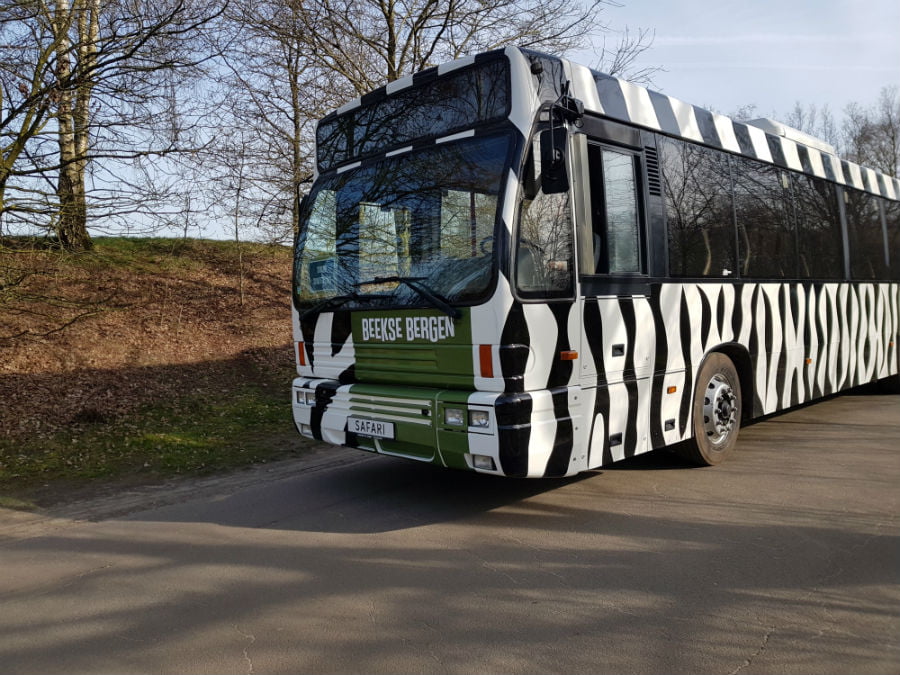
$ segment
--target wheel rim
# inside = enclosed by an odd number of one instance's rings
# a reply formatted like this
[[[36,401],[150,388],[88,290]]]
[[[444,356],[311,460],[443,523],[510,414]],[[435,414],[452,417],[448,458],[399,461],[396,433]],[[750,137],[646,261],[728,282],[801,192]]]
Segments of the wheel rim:
[[[737,414],[737,398],[731,385],[721,374],[717,373],[712,377],[707,386],[704,396],[703,414],[704,418],[704,429],[709,440],[714,444],[719,444],[728,436],[735,427]]]

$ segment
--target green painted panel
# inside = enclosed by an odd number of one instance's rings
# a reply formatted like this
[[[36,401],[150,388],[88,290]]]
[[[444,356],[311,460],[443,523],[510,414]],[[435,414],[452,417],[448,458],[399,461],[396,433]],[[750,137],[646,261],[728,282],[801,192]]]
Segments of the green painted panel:
[[[469,468],[464,457],[469,451],[469,434],[466,427],[455,427],[444,423],[444,410],[449,407],[453,408],[457,407],[463,410],[465,420],[467,416],[468,392],[442,391],[437,394],[437,410],[438,420],[436,438],[441,457],[446,465],[451,468],[464,469]]]
[[[437,310],[423,309],[371,311],[359,311],[352,314],[351,324],[356,363],[354,371],[355,377],[361,382],[454,388],[472,390],[474,386],[470,311],[463,307],[460,319],[454,319]]]
[[[350,416],[393,422],[395,430],[395,440],[382,439],[378,441],[382,451],[422,459],[429,459],[438,464],[442,462],[452,468],[469,469],[465,457],[469,450],[469,432],[466,426],[455,426],[444,423],[444,410],[449,407],[460,408],[467,421],[469,391],[370,384],[355,384],[350,387]],[[359,440],[366,449],[375,449],[375,444],[366,437],[360,436]]]
[[[437,439],[440,451],[440,455],[447,467],[459,469],[469,469],[468,465],[465,459],[465,455],[469,452],[468,435],[467,431],[453,431],[441,429],[437,433]]]
[[[349,416],[389,422],[394,425],[395,439],[380,439],[378,443],[384,452],[425,459],[433,459],[435,455],[435,390],[363,384],[355,384],[350,387]],[[375,447],[374,442],[364,438],[367,447]]]

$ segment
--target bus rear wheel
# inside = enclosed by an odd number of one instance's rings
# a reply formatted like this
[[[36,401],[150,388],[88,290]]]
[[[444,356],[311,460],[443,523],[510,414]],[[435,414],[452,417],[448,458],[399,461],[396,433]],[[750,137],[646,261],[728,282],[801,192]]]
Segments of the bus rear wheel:
[[[692,407],[694,437],[680,448],[680,454],[686,459],[700,466],[712,466],[721,463],[732,451],[736,444],[739,430],[742,410],[742,401],[740,383],[736,368],[730,358],[724,354],[714,352],[704,361],[697,378]]]

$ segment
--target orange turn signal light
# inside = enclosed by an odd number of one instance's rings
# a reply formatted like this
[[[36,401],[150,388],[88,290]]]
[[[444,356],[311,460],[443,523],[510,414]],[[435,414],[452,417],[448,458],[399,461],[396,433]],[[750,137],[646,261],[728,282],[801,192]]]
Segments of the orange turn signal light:
[[[481,344],[479,347],[479,359],[481,376],[487,378],[494,378],[493,370],[492,349],[491,344]]]
[[[569,361],[578,359],[578,352],[574,350],[565,350],[560,352],[560,359],[564,361]]]
[[[305,346],[304,342],[297,342],[298,359],[300,366],[307,366],[306,361]]]
[[[677,387],[675,386],[669,386],[667,389],[667,394],[672,394],[676,393],[677,389]]]

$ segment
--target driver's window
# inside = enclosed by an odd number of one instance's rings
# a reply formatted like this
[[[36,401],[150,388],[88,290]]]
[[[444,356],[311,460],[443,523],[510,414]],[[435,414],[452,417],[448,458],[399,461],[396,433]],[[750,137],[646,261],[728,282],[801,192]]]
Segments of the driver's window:
[[[532,152],[527,173],[538,177],[535,183],[536,189],[530,190],[526,187],[522,205],[516,246],[515,275],[517,290],[527,297],[557,297],[570,295],[572,291],[573,267],[573,235],[568,192],[545,194],[539,187],[539,167],[534,166],[534,157],[540,157],[540,151]]]

